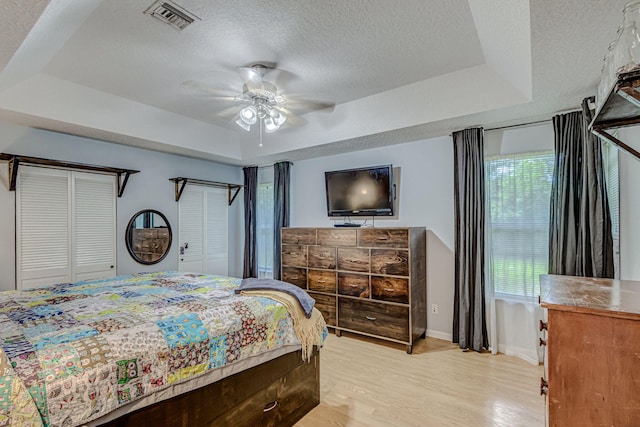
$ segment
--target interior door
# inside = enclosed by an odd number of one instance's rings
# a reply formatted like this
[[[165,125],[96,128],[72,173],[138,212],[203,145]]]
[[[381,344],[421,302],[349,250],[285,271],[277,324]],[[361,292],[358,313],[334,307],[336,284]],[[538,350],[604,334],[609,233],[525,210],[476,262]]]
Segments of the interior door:
[[[90,280],[100,278],[114,277],[116,273],[116,188],[114,176],[91,173],[73,172],[73,205],[73,265],[74,281]]]
[[[18,186],[16,194],[16,266],[18,289],[25,289],[38,286],[72,281],[70,244],[71,226],[69,212],[71,208],[70,188],[70,175],[68,171],[21,166],[19,172]]]
[[[223,188],[214,188],[198,186],[186,186],[179,201],[178,237],[179,241],[179,258],[178,267],[179,271],[223,275],[228,275],[228,214],[227,191]]]

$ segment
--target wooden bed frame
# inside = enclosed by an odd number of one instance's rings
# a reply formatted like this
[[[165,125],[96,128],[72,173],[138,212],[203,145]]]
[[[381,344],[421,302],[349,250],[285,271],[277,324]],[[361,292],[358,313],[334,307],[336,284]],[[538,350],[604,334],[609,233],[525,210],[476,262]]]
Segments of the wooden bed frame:
[[[315,348],[309,362],[302,362],[301,351],[285,354],[275,359],[228,377],[209,385],[138,410],[101,425],[101,427],[148,427],[175,426],[201,427],[212,426],[290,426],[294,424],[319,403],[320,396],[319,385],[319,352]]]

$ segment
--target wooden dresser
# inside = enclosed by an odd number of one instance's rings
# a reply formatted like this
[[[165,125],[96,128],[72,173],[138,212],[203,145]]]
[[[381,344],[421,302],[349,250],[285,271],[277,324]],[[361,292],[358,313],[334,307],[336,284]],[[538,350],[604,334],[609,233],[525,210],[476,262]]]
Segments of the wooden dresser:
[[[282,228],[282,280],[297,285],[306,290],[316,301],[316,307],[322,312],[328,325],[335,328],[337,336],[347,331],[405,344],[407,352],[411,353],[413,344],[419,337],[424,337],[426,330],[426,229],[422,227],[406,228]]]
[[[640,421],[640,282],[565,276],[543,275],[541,279],[541,305],[548,310],[548,323],[540,325],[547,328],[546,384],[542,381],[542,391],[547,391],[549,426],[638,426]]]

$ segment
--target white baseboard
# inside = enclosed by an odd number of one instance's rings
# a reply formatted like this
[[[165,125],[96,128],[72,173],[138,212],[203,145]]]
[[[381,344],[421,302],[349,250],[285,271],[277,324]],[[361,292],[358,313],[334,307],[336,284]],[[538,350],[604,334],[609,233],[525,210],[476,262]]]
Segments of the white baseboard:
[[[503,344],[498,344],[498,352],[506,355],[520,358],[531,364],[535,365],[539,365],[538,357],[536,352],[535,358],[532,355],[532,350],[528,349],[516,347],[508,347]]]
[[[426,334],[427,336],[438,339],[446,340],[450,342],[451,342],[452,338],[452,334],[450,333],[427,329]]]

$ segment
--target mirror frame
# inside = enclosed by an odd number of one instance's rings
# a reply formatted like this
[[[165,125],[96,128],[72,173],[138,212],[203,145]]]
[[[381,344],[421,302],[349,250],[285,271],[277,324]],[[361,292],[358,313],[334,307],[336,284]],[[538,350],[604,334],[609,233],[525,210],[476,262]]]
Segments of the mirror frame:
[[[143,209],[134,214],[128,222],[125,235],[125,242],[129,253],[134,260],[139,263],[145,265],[151,265],[159,263],[166,258],[171,249],[172,239],[172,230],[170,224],[165,215],[158,211],[153,209]],[[150,261],[146,261],[139,258],[136,254],[132,246],[132,235],[133,225],[138,216],[146,212],[156,214],[165,222],[169,233],[169,240],[167,249],[161,257],[156,260]]]

